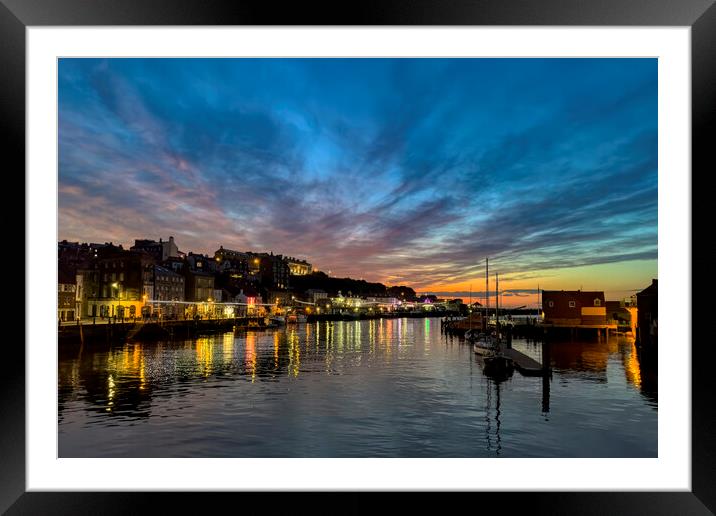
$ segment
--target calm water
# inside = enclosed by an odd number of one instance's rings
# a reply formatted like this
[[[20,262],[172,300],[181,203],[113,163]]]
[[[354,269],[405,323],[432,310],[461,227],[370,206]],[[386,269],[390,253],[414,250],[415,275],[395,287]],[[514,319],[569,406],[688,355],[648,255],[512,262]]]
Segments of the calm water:
[[[441,334],[439,318],[301,324],[286,329],[211,336],[188,341],[130,344],[59,351],[59,456],[64,457],[404,457],[657,457],[656,373],[642,366],[631,339],[611,337],[609,341],[551,344],[552,378],[523,377],[517,372],[507,381],[496,383],[486,377],[469,346]],[[541,360],[542,345],[516,340],[512,346]]]

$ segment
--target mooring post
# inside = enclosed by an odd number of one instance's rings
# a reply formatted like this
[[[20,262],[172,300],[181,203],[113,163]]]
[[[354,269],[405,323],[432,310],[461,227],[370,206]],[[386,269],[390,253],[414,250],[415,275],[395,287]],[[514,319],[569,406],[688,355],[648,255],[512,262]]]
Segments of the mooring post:
[[[543,338],[542,345],[542,412],[545,413],[549,412],[550,408],[550,375],[551,377],[550,368],[550,346],[546,338]]]

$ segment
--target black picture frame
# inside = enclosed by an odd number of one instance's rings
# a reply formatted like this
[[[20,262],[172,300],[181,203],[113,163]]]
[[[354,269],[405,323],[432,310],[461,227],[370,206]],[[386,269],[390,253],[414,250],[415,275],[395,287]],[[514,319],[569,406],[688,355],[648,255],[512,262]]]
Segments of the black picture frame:
[[[707,195],[703,182],[707,173],[716,169],[712,140],[716,110],[716,7],[713,0],[454,0],[388,0],[330,5],[295,3],[279,6],[269,2],[244,1],[160,0],[0,0],[0,124],[6,164],[14,163],[15,170],[25,170],[25,31],[30,26],[133,25],[430,25],[633,26],[691,26],[692,118],[692,192]],[[321,505],[306,504],[307,493],[192,493],[109,493],[25,492],[25,352],[16,339],[7,339],[4,356],[7,365],[2,375],[0,449],[0,509],[10,514],[128,514],[150,512],[155,502],[163,513],[193,511],[195,507],[218,507],[226,502],[243,511],[250,507],[276,512],[289,505],[316,512],[365,512],[373,510],[375,494],[351,493],[335,505],[328,493],[321,493]],[[484,507],[509,505],[510,510],[550,514],[713,514],[716,510],[716,449],[711,437],[716,433],[712,383],[713,345],[696,330],[681,343],[667,343],[676,353],[692,347],[692,492],[599,492],[461,493],[464,502]],[[705,226],[710,220],[706,202],[692,199],[692,235],[711,235]],[[697,255],[692,245],[692,276],[704,281],[708,276],[706,255]],[[697,302],[696,289],[692,289],[692,316],[702,330],[708,304]],[[413,493],[401,503],[424,504],[424,493]],[[684,180],[689,180],[689,171],[684,171]]]

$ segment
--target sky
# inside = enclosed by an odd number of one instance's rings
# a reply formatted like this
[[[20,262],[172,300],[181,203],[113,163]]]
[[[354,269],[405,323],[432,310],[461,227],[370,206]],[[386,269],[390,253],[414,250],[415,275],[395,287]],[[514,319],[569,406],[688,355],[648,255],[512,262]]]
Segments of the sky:
[[[330,275],[413,287],[417,292],[485,296],[485,257],[490,261],[490,290],[494,290],[494,274],[498,272],[505,305],[535,303],[535,289],[604,290],[608,299],[620,299],[648,286],[657,275],[657,59],[69,59],[59,60],[59,240],[132,244],[136,238],[175,238],[180,250],[212,254],[220,247],[244,251],[263,251],[303,258]]]

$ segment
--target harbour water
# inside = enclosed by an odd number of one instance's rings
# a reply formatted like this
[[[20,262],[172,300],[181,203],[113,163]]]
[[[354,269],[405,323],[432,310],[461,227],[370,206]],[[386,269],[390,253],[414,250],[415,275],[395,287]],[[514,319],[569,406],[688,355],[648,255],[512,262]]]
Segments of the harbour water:
[[[455,337],[441,334],[439,318],[326,322],[292,325],[282,329],[220,334],[183,341],[66,347],[59,350],[58,406],[59,457],[657,457],[657,412],[656,371],[641,363],[632,339],[620,336],[586,342],[558,342],[550,344],[551,377],[523,377],[517,372],[508,380],[497,383],[485,376],[470,347]],[[512,346],[541,361],[542,345],[516,339]]]

